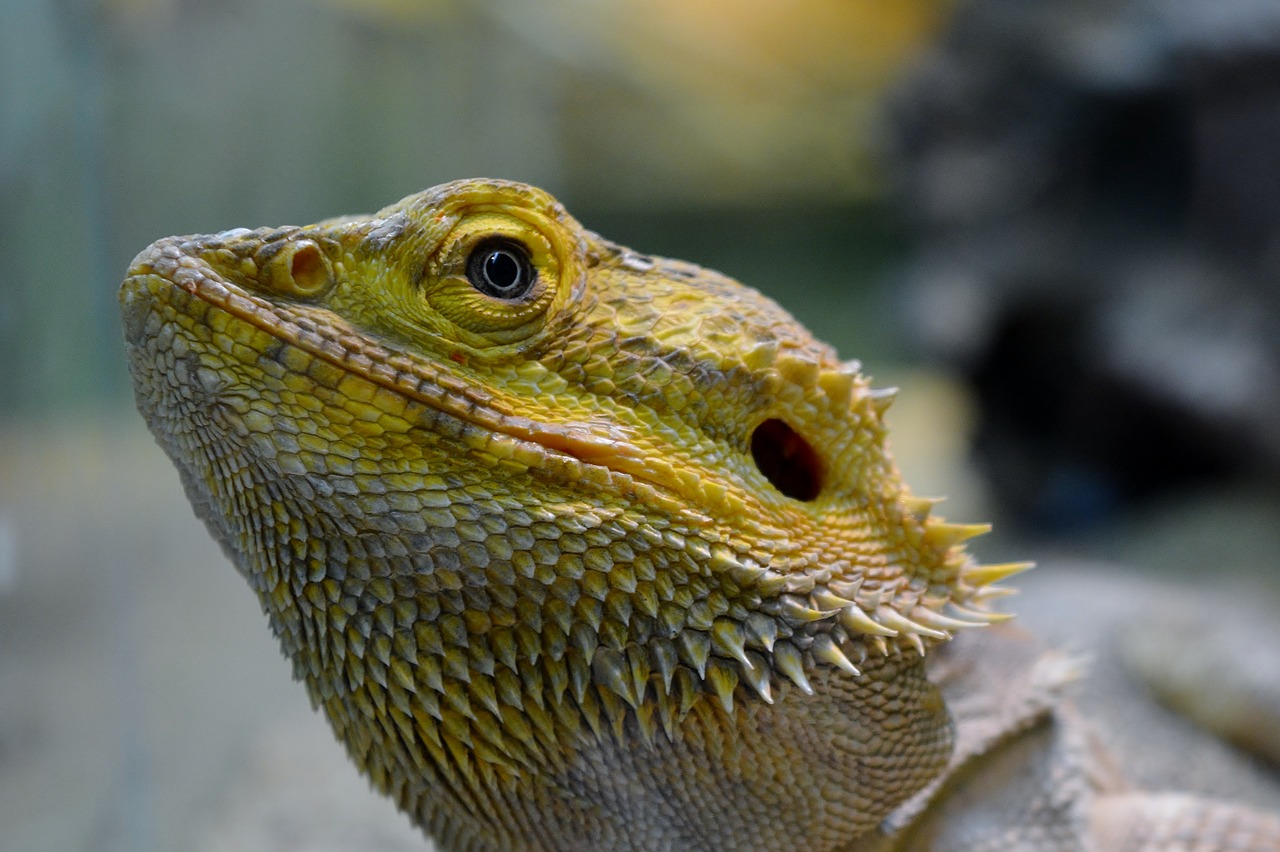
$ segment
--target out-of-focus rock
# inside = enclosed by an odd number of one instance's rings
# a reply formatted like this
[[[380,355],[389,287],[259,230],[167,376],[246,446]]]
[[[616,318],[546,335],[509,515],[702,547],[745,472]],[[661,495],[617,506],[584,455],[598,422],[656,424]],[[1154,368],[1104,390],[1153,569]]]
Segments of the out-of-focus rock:
[[[1019,582],[1015,627],[1081,660],[1085,673],[1069,694],[1125,778],[1136,787],[1151,790],[1177,790],[1245,803],[1268,812],[1280,812],[1280,776],[1276,773],[1274,724],[1280,715],[1280,692],[1266,678],[1280,666],[1280,633],[1266,616],[1279,603],[1268,585],[1209,585],[1203,576],[1175,582],[1135,572],[1121,565],[1052,558]],[[1186,677],[1199,677],[1197,697],[1185,695]],[[1244,633],[1250,634],[1244,645],[1231,645]],[[1240,627],[1222,628],[1237,618]]]
[[[1016,516],[1055,530],[1104,520],[1118,507],[1193,484],[1237,479],[1280,483],[1280,5],[1262,0],[1208,3],[1183,0],[1070,0],[1029,4],[1012,0],[977,0],[960,10],[934,51],[896,95],[893,111],[900,196],[919,233],[919,252],[904,293],[909,320],[924,350],[967,373],[979,398],[978,455],[1004,505]]]

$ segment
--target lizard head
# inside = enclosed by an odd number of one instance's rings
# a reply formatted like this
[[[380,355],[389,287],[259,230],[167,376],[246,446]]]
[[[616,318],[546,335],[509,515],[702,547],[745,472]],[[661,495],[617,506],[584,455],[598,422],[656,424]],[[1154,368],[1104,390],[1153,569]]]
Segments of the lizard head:
[[[961,544],[986,526],[945,524],[903,486],[886,445],[885,411],[892,399],[763,295],[716,272],[622,248],[582,228],[552,197],[532,187],[497,181],[466,181],[436,187],[369,216],[332,220],[309,226],[161,240],[136,258],[121,297],[139,406],[180,469],[195,506],[258,590],[295,659],[305,650],[302,674],[358,644],[362,663],[394,682],[399,652],[376,653],[378,640],[391,649],[405,622],[418,649],[442,649],[447,685],[449,647],[487,648],[459,677],[472,685],[503,660],[529,684],[523,661],[543,659],[585,701],[584,682],[602,684],[635,708],[651,689],[686,710],[692,693],[712,693],[729,709],[740,683],[768,702],[783,678],[806,693],[815,667],[856,675],[866,659],[923,653],[954,631],[1001,618],[981,606],[993,582],[1024,566],[978,566]]]

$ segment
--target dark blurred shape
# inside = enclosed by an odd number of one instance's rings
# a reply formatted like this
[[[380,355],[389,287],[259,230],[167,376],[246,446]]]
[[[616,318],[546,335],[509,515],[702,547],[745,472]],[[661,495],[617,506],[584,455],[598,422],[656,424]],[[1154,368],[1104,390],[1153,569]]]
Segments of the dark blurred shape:
[[[1116,510],[1190,487],[1229,481],[1280,484],[1280,3],[1159,0],[1121,2],[977,0],[961,10],[932,54],[896,94],[892,115],[900,195],[920,238],[905,293],[910,323],[927,353],[960,369],[972,380],[981,406],[976,452],[1008,514],[1047,531],[1066,531],[1106,521]]]

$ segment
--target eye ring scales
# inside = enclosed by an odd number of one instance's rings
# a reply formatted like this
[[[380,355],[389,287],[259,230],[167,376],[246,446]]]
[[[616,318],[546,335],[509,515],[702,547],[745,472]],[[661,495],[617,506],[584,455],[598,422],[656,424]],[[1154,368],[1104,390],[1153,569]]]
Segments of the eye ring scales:
[[[526,248],[517,241],[502,237],[492,237],[482,241],[474,247],[468,257],[466,268],[467,279],[476,290],[487,296],[506,301],[517,301],[527,296],[533,289],[537,281],[537,271]]]

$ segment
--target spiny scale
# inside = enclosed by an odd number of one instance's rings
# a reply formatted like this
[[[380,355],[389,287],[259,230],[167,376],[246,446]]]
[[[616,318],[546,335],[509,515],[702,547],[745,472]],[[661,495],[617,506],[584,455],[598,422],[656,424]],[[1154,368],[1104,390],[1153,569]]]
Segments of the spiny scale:
[[[667,737],[702,694],[709,694],[726,713],[733,713],[738,684],[751,689],[747,696],[774,704],[775,676],[781,676],[807,695],[814,691],[808,673],[813,666],[828,665],[856,678],[862,674],[849,655],[865,661],[871,653],[886,654],[900,645],[918,654],[925,653],[924,639],[944,641],[955,631],[1005,620],[1006,615],[969,608],[947,600],[948,614],[917,604],[907,616],[882,601],[880,593],[864,596],[877,605],[872,613],[865,612],[857,602],[835,594],[827,587],[815,586],[807,608],[789,595],[780,612],[795,619],[805,651],[792,640],[777,640],[775,622],[756,613],[745,626],[731,619],[717,619],[709,631],[683,630],[677,640],[679,651],[668,642],[656,642],[648,653],[635,645],[622,652],[596,646],[589,673],[575,647],[559,662],[544,660],[553,694],[566,691],[578,702],[591,706],[591,682],[603,690],[599,704],[608,720],[607,730],[625,737],[625,720],[630,714],[645,741],[650,743],[659,727]],[[519,690],[500,676],[496,690],[473,677],[471,691],[492,715],[499,715],[498,699],[519,703]],[[960,574],[994,581],[1030,567],[1025,563],[992,566],[964,565]],[[830,632],[812,632],[833,612],[850,637],[848,649]],[[462,719],[477,719],[471,704],[456,704],[449,731],[460,734]],[[857,597],[862,583],[835,581],[840,590]],[[487,730],[483,726],[467,730],[468,742],[485,737]],[[539,682],[525,683],[526,690],[540,691]],[[885,638],[894,639],[895,645],[884,645]],[[747,651],[748,641],[760,649]],[[489,744],[501,750],[501,740]]]
[[[899,392],[898,388],[890,387],[886,388],[873,389],[867,392],[873,407],[879,416],[883,417],[896,399]]]
[[[857,604],[843,608],[839,613],[839,621],[851,632],[879,636],[893,637],[897,635],[896,629],[880,623],[862,610]]]
[[[802,657],[793,644],[788,641],[779,643],[776,647],[774,653],[774,667],[788,678],[806,694],[813,695],[813,690],[807,678]]]
[[[1006,563],[969,566],[962,570],[961,575],[966,582],[974,586],[985,586],[1022,573],[1034,567],[1035,562],[1023,562]]]
[[[927,498],[921,497],[907,496],[902,498],[902,504],[906,511],[920,522],[924,522],[931,512],[934,506],[942,502],[942,498]]]
[[[925,527],[924,538],[927,543],[941,549],[949,549],[973,538],[989,533],[992,527],[988,523],[976,524],[954,524],[931,520]]]
[[[830,636],[829,634],[824,634],[815,638],[811,651],[816,660],[833,665],[854,676],[858,676],[860,672],[852,663]]]

